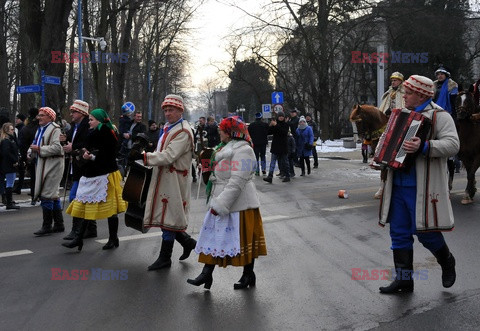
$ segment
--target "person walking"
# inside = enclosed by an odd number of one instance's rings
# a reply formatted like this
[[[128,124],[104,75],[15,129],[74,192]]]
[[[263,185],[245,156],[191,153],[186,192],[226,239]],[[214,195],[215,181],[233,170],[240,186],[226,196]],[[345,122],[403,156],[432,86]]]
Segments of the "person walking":
[[[83,247],[83,237],[90,221],[108,218],[109,239],[102,249],[106,250],[119,247],[118,230],[118,214],[126,211],[127,204],[122,198],[122,177],[116,162],[119,140],[118,131],[111,121],[108,115],[103,109],[96,108],[89,115],[89,121],[90,131],[86,140],[85,150],[82,157],[86,161],[83,174],[79,181],[78,187],[75,198],[68,206],[66,213],[79,220],[80,224],[78,232],[73,240],[61,245],[68,248],[78,247],[79,252]]]
[[[252,141],[257,164],[255,175],[259,176],[261,167],[263,175],[266,175],[266,148],[268,144],[268,133],[269,127],[267,123],[263,122],[263,113],[259,112],[255,114],[256,118],[255,121],[248,126],[248,131]]]
[[[161,106],[164,112],[167,121],[159,139],[156,151],[149,153],[142,153],[133,149],[128,161],[143,160],[144,166],[153,166],[151,179],[147,197],[144,218],[144,224],[145,228],[158,227],[162,228],[162,242],[159,257],[153,264],[148,267],[149,271],[171,267],[171,257],[175,239],[183,246],[183,253],[179,260],[188,259],[197,242],[186,233],[189,215],[191,190],[191,166],[194,149],[192,129],[187,121],[183,119],[184,105],[183,99],[180,95],[171,94],[166,96]]]
[[[276,119],[271,120],[268,133],[273,135],[270,152],[271,152],[271,158],[269,172],[267,177],[263,178],[263,180],[272,184],[274,171],[277,161],[280,169],[280,172],[283,177],[282,182],[290,182],[290,173],[289,166],[287,158],[288,150],[288,139],[289,125],[285,121],[285,114],[282,112],[278,112],[276,115]]]
[[[22,130],[25,126],[26,116],[22,114],[17,114],[15,121],[15,131],[16,143],[19,150],[23,142]],[[26,167],[24,160],[19,158],[17,167],[18,177],[18,181],[16,185],[13,190],[13,193],[17,194],[21,194],[21,190],[23,186],[24,182]]]
[[[442,285],[447,288],[452,286],[456,281],[455,259],[445,241],[441,231],[451,231],[454,227],[454,218],[451,205],[446,174],[447,170],[446,159],[458,152],[460,144],[454,122],[451,116],[432,101],[434,93],[432,80],[424,76],[412,75],[404,82],[405,92],[404,98],[406,107],[425,116],[431,120],[432,126],[426,140],[415,137],[403,143],[403,147],[408,154],[413,154],[414,163],[409,169],[401,170],[388,169],[380,206],[380,216],[379,223],[382,227],[388,222],[390,226],[391,247],[396,271],[396,275],[392,283],[379,289],[381,293],[389,294],[403,292],[410,292],[414,291],[413,270],[413,243],[415,234],[423,246],[429,250],[436,258],[442,269]]]
[[[224,267],[228,265],[243,266],[243,273],[239,281],[234,284],[234,289],[243,289],[256,286],[256,276],[254,272],[254,262],[257,257],[267,255],[266,246],[261,215],[259,209],[260,205],[253,179],[254,167],[241,167],[242,164],[255,164],[256,160],[251,141],[246,125],[238,116],[223,119],[219,126],[221,142],[217,147],[212,158],[216,166],[210,177],[211,188],[208,192],[208,210],[203,223],[195,250],[199,255],[199,262],[205,264],[199,276],[194,279],[187,279],[188,283],[197,286],[204,285],[205,289],[210,289],[213,281],[212,274],[216,265]]]
[[[8,122],[2,125],[0,135],[0,178],[5,178],[6,180],[5,186],[6,210],[19,209],[20,207],[14,204],[12,196],[14,183],[16,176],[16,168],[18,165],[19,160],[18,155],[18,148],[14,137],[15,133],[15,129],[12,123]]]
[[[70,204],[75,199],[80,179],[84,172],[84,166],[82,149],[85,148],[90,128],[89,123],[89,104],[81,100],[75,100],[70,107],[70,115],[72,119],[72,123],[71,128],[66,135],[60,135],[60,141],[65,144],[63,146],[64,151],[70,159],[68,163],[70,167],[68,171],[72,178],[72,186],[70,190],[69,197]],[[62,239],[66,240],[73,240],[78,234],[82,223],[82,219],[73,216],[72,221],[72,227],[71,231],[67,236]],[[88,223],[87,230],[83,237],[84,239],[97,237],[97,228],[96,221],[92,221]]]
[[[34,233],[37,236],[43,236],[51,233],[64,232],[64,224],[59,192],[59,188],[64,170],[64,152],[60,142],[61,129],[59,125],[54,122],[56,118],[56,113],[51,107],[43,107],[39,109],[37,117],[39,126],[33,142],[30,146],[30,151],[36,163],[35,187],[33,201],[40,199],[40,204],[42,208],[43,218],[42,228]]]
[[[318,168],[318,156],[316,148],[316,144],[319,137],[320,136],[318,127],[317,123],[313,120],[312,115],[313,114],[307,113],[305,116],[308,125],[312,128],[314,139],[312,151],[313,161],[314,161],[313,166],[314,169]]]
[[[29,185],[30,189],[31,205],[35,205],[34,194],[35,185],[35,181],[36,163],[34,159],[28,157],[27,153],[29,149],[31,143],[34,141],[36,133],[38,129],[38,121],[37,117],[38,113],[38,108],[31,108],[29,111],[25,126],[21,129],[20,133],[21,139],[19,142],[20,160],[27,166],[25,166],[30,178]]]
[[[299,159],[301,171],[301,176],[305,176],[305,166],[306,164],[308,176],[311,172],[310,163],[309,157],[313,154],[312,153],[314,138],[313,132],[312,128],[308,125],[306,120],[304,116],[300,116],[297,132],[296,147],[297,155]]]

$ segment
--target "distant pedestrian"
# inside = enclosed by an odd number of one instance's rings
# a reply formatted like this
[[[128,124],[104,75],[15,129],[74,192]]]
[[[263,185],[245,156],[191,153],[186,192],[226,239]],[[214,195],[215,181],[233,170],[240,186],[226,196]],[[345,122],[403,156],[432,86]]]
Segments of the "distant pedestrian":
[[[266,175],[266,148],[268,144],[268,134],[269,128],[268,124],[263,121],[263,116],[260,112],[255,114],[256,118],[255,121],[248,126],[248,131],[251,137],[253,143],[253,147],[257,163],[257,166],[255,174],[258,176],[261,167],[263,175]]]
[[[288,153],[288,139],[289,125],[285,121],[285,114],[282,112],[278,112],[276,115],[276,119],[271,119],[269,126],[269,134],[273,135],[270,152],[271,152],[271,158],[269,172],[267,177],[263,178],[263,180],[272,184],[274,172],[277,160],[280,171],[280,173],[283,177],[283,182],[290,182],[290,172],[289,165],[287,157]]]
[[[299,124],[297,130],[296,149],[300,164],[301,172],[301,176],[305,176],[305,164],[307,168],[307,174],[311,173],[310,163],[310,159],[309,159],[312,154],[313,144],[314,139],[313,132],[312,128],[307,124],[305,117],[301,116],[299,120]]]
[[[0,152],[1,156],[0,163],[0,178],[5,178],[6,180],[5,186],[6,208],[7,210],[14,209],[19,209],[19,207],[13,203],[12,194],[14,184],[16,176],[16,168],[18,165],[18,148],[14,136],[16,132],[12,123],[7,122],[2,125],[0,135]]]
[[[318,168],[318,156],[316,148],[316,143],[319,138],[319,131],[317,123],[313,120],[312,115],[313,114],[307,113],[305,116],[307,123],[312,129],[314,137],[313,147],[312,151],[313,161],[314,159],[313,167],[314,169]]]
[[[287,142],[288,148],[288,161],[290,173],[291,178],[295,177],[295,173],[294,169],[295,165],[295,160],[297,159],[296,148],[296,143],[295,139],[289,129]]]
[[[23,138],[22,134],[22,130],[25,126],[25,122],[26,118],[24,114],[17,114],[15,122],[16,122],[15,127],[15,131],[16,143],[19,150],[22,143]],[[17,168],[18,176],[19,179],[16,186],[13,190],[13,193],[17,194],[21,194],[21,190],[23,186],[25,176],[26,166],[24,161],[19,157]]]
[[[149,120],[148,123],[148,130],[146,134],[150,142],[148,147],[147,148],[147,152],[151,152],[155,150],[157,145],[160,133],[160,131],[157,124],[154,120]]]
[[[205,129],[207,132],[208,147],[212,147],[212,148],[216,146],[220,143],[220,139],[218,131],[218,126],[214,118],[212,117],[208,117],[207,122]]]
[[[26,166],[26,177],[28,173],[30,178],[29,182],[30,192],[31,200],[32,198],[31,204],[35,205],[34,195],[36,174],[36,163],[34,159],[28,157],[27,153],[29,149],[30,145],[34,140],[36,133],[38,129],[38,121],[37,117],[38,113],[38,108],[30,108],[26,122],[25,126],[20,131],[21,140],[19,140],[20,162],[23,162]]]

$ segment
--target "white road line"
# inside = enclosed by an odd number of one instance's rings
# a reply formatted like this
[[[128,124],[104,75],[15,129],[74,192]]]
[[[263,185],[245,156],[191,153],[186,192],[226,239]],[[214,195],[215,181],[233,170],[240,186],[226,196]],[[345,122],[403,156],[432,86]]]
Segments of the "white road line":
[[[340,206],[325,208],[320,209],[323,211],[333,211],[346,210],[356,208],[366,207],[370,207],[379,203],[378,201],[379,200],[365,203],[363,203],[350,204],[348,205]]]
[[[262,215],[262,221],[270,221],[280,219],[288,218],[288,216],[280,215],[270,215],[272,216],[267,216],[263,217]]]
[[[152,237],[157,237],[162,235],[162,232],[160,231],[158,232],[148,233],[135,235],[131,235],[127,236],[119,237],[119,241],[127,241],[131,240],[142,239]],[[107,243],[108,241],[108,239],[99,239],[101,240],[96,240],[96,242],[103,244]]]
[[[22,255],[28,254],[32,254],[33,252],[29,250],[20,250],[16,251],[13,251],[0,253],[0,258],[7,257]]]

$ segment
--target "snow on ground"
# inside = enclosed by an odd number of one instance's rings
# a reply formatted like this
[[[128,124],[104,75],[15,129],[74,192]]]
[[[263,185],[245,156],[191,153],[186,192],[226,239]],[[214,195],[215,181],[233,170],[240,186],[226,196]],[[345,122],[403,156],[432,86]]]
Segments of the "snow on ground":
[[[319,139],[317,142],[317,147],[316,145],[317,152],[321,153],[342,152],[347,152],[360,151],[361,148],[361,144],[356,144],[357,148],[347,148],[343,147],[343,140],[339,139],[340,140],[327,140],[323,142]]]

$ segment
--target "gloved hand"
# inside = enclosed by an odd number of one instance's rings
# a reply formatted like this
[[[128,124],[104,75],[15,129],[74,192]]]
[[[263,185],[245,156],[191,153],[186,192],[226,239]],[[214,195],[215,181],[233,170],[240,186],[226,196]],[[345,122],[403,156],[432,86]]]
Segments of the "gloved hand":
[[[211,214],[215,215],[213,216],[218,216],[218,214],[212,207],[210,210]]]
[[[144,156],[144,154],[135,149],[132,149],[129,154],[128,157],[128,161],[129,163],[133,163],[137,160],[143,160]]]

